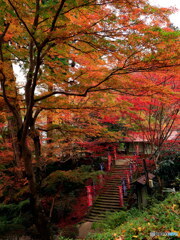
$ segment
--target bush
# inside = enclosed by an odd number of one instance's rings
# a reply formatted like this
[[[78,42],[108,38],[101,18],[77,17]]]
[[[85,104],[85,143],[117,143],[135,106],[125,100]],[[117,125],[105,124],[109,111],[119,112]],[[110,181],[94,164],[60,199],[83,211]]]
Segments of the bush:
[[[106,219],[93,224],[93,228],[98,230],[107,229],[114,229],[118,226],[126,221],[127,215],[125,211],[120,211],[122,212],[114,212],[116,213],[107,212],[106,217],[107,215]]]
[[[27,229],[32,223],[32,216],[30,212],[29,211],[29,200],[24,200],[26,201],[23,201],[18,204],[0,204],[0,235],[2,235],[7,232],[18,230],[20,230],[24,231],[26,227]]]
[[[178,151],[174,151],[169,150],[162,152],[161,159],[161,160],[159,164],[158,168],[155,172],[160,178],[164,180],[165,184],[166,187],[170,186],[178,180],[176,180],[180,175],[179,176],[180,168],[180,155]]]
[[[92,234],[94,235],[90,234],[88,235],[86,239],[89,240],[114,240],[114,234],[111,232],[106,232],[101,234],[96,233],[98,234]]]
[[[59,235],[58,240],[74,240],[72,238],[68,238],[61,236],[60,237]]]
[[[128,218],[140,216],[142,213],[142,212],[135,208],[130,209],[132,210],[127,211],[123,211],[111,213],[112,212],[107,212],[106,217],[105,219],[95,223],[93,223],[93,229],[97,230],[110,229],[114,229],[120,225],[126,222]]]

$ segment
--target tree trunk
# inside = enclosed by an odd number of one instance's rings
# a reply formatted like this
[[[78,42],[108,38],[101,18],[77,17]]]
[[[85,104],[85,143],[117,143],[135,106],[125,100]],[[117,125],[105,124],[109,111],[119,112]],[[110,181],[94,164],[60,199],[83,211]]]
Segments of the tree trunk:
[[[48,138],[47,143],[47,149],[48,147],[47,157],[51,159],[53,156],[53,145],[52,147],[53,140],[53,130],[49,131],[47,133],[47,140]],[[47,123],[49,128],[51,128],[53,123],[53,120],[52,113],[48,112],[47,117]]]
[[[19,169],[23,166],[22,165],[20,154],[20,145],[19,147],[17,132],[18,134],[18,129],[20,129],[22,124],[22,120],[19,102],[18,101],[18,92],[16,84],[16,80],[14,76],[13,70],[12,63],[13,62],[9,61],[7,63],[6,61],[6,66],[5,70],[9,73],[8,74],[5,80],[6,80],[4,84],[4,89],[6,96],[8,100],[6,101],[5,100],[4,111],[5,111],[7,115],[8,129],[10,134],[10,138],[12,143],[14,154],[14,161],[16,165]],[[20,178],[22,175],[19,170],[19,172],[17,174]],[[11,109],[10,107],[7,103],[7,101],[11,105]],[[12,107],[14,110],[14,112],[12,112]]]
[[[33,170],[32,161],[32,156],[31,152],[26,144],[23,144],[22,149],[22,157],[24,161],[26,176],[28,180],[30,193],[30,200],[31,210],[33,215],[34,223],[40,236],[40,239],[45,240],[50,240],[52,239],[51,236],[50,228],[48,220],[43,210],[39,197],[39,192],[36,190],[39,189],[37,182],[36,182]]]
[[[9,117],[8,118],[8,129],[10,133],[10,138],[12,143],[14,154],[14,160],[16,164],[17,167],[20,168],[22,166],[20,154],[20,148],[18,143],[17,134],[17,129],[15,125],[15,121],[13,116]]]

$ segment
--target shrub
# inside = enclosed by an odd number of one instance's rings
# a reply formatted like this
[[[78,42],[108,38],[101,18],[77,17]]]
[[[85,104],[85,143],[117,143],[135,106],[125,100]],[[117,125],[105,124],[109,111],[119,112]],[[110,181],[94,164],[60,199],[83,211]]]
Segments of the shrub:
[[[30,212],[29,211],[29,202],[30,201],[27,200],[23,201],[18,204],[0,204],[0,235],[3,235],[4,233],[16,230],[23,230],[23,231],[32,224],[32,216]]]
[[[100,234],[99,233],[93,234],[89,234],[86,239],[89,240],[114,240],[115,239],[115,235],[110,231]]]
[[[178,151],[168,150],[167,150],[163,152],[162,151],[161,160],[159,164],[158,168],[155,172],[160,178],[164,180],[165,184],[165,186],[169,186],[173,184],[171,183],[176,183],[177,180],[176,180],[180,175],[179,176],[180,168],[180,155]]]
[[[103,228],[108,229],[114,229],[118,226],[126,221],[127,215],[125,211],[120,211],[122,212],[117,212],[113,213],[107,212],[106,217],[107,215],[106,219],[93,224],[93,228],[98,230],[105,229]]]

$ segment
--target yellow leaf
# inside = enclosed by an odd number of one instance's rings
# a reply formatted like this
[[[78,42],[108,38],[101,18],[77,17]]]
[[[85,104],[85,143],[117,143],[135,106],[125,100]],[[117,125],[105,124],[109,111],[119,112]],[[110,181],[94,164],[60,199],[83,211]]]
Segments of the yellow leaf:
[[[173,203],[172,210],[174,210],[174,208],[178,205],[174,204]]]

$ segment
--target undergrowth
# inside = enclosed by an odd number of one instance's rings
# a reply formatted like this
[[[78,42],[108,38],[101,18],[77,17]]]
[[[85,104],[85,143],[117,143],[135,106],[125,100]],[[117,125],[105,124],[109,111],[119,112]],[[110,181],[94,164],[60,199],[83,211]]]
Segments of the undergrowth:
[[[107,217],[102,221],[97,222],[93,224],[93,229],[95,233],[88,234],[86,240],[132,240],[136,239],[141,240],[152,240],[150,234],[151,232],[164,233],[173,233],[178,235],[178,231],[180,226],[179,222],[180,206],[180,193],[171,193],[165,200],[154,204],[148,209],[148,208],[142,211],[134,208],[127,211],[123,211],[112,213],[107,214]],[[169,236],[168,240],[174,240],[179,239],[179,236]],[[152,238],[160,240],[167,239],[167,237],[162,236]],[[69,238],[59,237],[59,240],[72,240]]]

